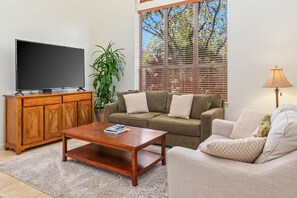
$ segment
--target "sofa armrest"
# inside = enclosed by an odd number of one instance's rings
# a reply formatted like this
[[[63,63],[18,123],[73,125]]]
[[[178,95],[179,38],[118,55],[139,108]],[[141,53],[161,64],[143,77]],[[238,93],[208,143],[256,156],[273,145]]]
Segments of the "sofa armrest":
[[[219,119],[214,119],[212,123],[212,134],[217,135],[225,136],[226,137],[230,137],[232,130],[234,126],[235,122]]]
[[[116,102],[114,103],[110,103],[105,105],[104,108],[104,122],[109,122],[109,116],[114,113],[118,112],[118,103]]]
[[[297,176],[297,168],[295,164],[297,163],[297,151],[291,153],[284,157],[262,164],[252,164],[234,161],[211,156],[207,154],[203,153],[198,150],[193,150],[180,147],[175,147],[167,152],[167,156],[168,162],[167,166],[169,191],[169,198],[176,198],[182,197],[193,198],[210,198],[214,197],[231,198],[235,198],[239,197],[243,198],[256,197],[254,198],[267,197],[292,197],[296,196],[297,191],[296,187],[297,183],[296,174]]]
[[[201,116],[201,142],[208,138],[212,133],[212,121],[215,119],[223,119],[224,117],[224,109],[222,108],[214,108],[202,113]]]

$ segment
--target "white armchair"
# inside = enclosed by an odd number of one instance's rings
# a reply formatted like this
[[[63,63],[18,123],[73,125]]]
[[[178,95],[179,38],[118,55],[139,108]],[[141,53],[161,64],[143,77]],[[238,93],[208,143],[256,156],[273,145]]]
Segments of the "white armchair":
[[[196,150],[179,147],[175,147],[168,151],[168,163],[167,168],[168,172],[169,198],[252,198],[289,198],[297,197],[297,150],[285,156],[262,164],[252,164],[240,162],[214,157]],[[227,138],[230,136],[234,123],[229,121],[221,120],[213,120],[212,136],[209,138]]]

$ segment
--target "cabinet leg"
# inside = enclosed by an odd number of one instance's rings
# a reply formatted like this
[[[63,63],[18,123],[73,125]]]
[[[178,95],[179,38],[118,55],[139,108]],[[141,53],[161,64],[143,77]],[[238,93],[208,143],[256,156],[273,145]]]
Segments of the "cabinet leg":
[[[9,150],[9,146],[5,144],[4,146],[4,150]]]
[[[16,154],[19,155],[20,155],[22,151],[20,150],[22,149],[16,149]]]

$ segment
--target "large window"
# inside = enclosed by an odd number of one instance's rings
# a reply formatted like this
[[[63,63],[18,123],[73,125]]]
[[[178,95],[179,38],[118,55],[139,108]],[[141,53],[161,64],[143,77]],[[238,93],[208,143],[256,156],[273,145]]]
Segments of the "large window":
[[[227,0],[205,0],[205,1],[197,3],[178,6],[165,9],[148,12],[140,14],[140,90],[167,90],[171,92],[188,93],[220,93],[226,101],[227,97]]]

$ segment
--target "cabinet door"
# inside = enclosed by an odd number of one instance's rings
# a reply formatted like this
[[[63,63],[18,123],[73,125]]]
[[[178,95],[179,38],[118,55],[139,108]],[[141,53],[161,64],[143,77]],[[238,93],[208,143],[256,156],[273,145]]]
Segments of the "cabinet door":
[[[43,113],[43,106],[36,106],[38,107],[33,107],[23,108],[23,138],[22,136],[23,145],[29,144],[40,141],[44,139],[44,132]]]
[[[92,102],[91,100],[88,100],[84,101],[79,101],[78,104],[78,126],[90,123],[92,122]]]
[[[77,126],[77,102],[71,102],[67,103],[64,103],[63,106],[63,129],[65,129],[72,128]]]
[[[60,104],[56,104],[54,105],[49,105],[45,106],[45,139],[48,139],[61,136],[61,133],[59,133],[62,129],[62,105]]]

